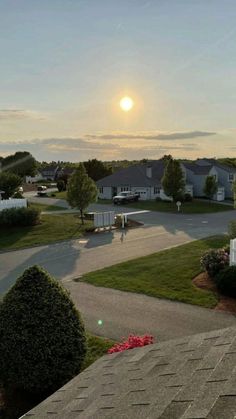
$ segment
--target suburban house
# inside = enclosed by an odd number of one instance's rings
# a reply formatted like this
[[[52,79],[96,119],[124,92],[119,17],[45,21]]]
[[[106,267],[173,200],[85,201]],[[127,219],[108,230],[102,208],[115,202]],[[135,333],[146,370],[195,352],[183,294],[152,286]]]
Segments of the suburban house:
[[[40,181],[44,179],[40,171],[36,171],[38,172],[34,175],[36,176],[26,176],[25,180],[27,184],[28,183],[37,183],[35,182]]]
[[[225,165],[219,164],[216,160],[212,159],[198,159],[192,163],[186,162],[182,162],[182,168],[185,173],[185,177],[193,186],[193,196],[200,197],[205,196],[203,191],[205,182],[207,176],[214,176],[218,183],[218,190],[214,198],[216,200],[221,201],[225,199],[233,198],[232,183],[236,178],[236,168]]]
[[[61,168],[57,165],[50,165],[52,166],[48,166],[41,170],[41,174],[44,180],[48,180],[52,181],[56,180],[57,174],[57,173],[60,169]]]
[[[128,167],[114,173],[98,181],[97,184],[100,199],[112,199],[113,196],[123,191],[139,192],[141,200],[169,199],[165,194],[161,184],[161,180],[164,174],[165,164],[164,160],[155,160],[146,164],[141,164]],[[181,166],[186,183],[185,192],[194,197],[204,197],[204,189],[205,181],[207,176],[214,176],[218,183],[218,190],[214,197],[215,200],[222,201],[227,198],[233,198],[232,183],[236,178],[236,169],[219,163],[213,159],[199,159],[194,162],[188,162],[182,161]]]
[[[229,328],[203,333],[146,346],[109,355],[105,355],[32,410],[23,416],[38,419],[53,417],[60,419],[80,418],[109,419],[133,418],[166,419],[234,419],[236,410],[236,327]]]
[[[162,199],[171,199],[165,195],[162,187],[161,182],[164,173],[165,163],[162,159],[156,161],[152,161],[145,165],[142,164],[131,166],[116,172],[96,182],[97,183],[99,194],[99,198],[104,199],[111,199],[115,195],[123,191],[139,192],[141,200],[154,200],[158,197]],[[186,193],[192,194],[192,185],[186,184]]]

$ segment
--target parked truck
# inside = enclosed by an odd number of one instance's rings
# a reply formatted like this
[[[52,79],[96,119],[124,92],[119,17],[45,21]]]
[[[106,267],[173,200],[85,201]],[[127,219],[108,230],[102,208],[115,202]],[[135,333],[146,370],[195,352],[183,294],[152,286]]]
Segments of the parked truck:
[[[121,192],[117,195],[113,197],[113,202],[115,205],[119,205],[124,204],[130,202],[138,201],[139,197],[139,193],[130,191],[123,191],[125,192]]]

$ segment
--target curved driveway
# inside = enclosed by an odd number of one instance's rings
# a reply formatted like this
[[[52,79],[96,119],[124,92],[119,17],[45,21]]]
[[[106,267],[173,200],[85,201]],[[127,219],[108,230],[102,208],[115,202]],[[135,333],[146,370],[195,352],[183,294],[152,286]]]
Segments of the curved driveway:
[[[235,317],[196,307],[178,303],[146,297],[142,295],[128,294],[117,291],[93,287],[87,284],[75,283],[72,279],[84,273],[105,267],[126,260],[156,252],[160,250],[211,235],[226,233],[228,221],[236,218],[234,211],[202,215],[187,215],[152,212],[131,216],[144,222],[144,226],[127,232],[115,231],[87,236],[83,239],[75,240],[10,252],[0,253],[0,294],[6,292],[25,268],[34,264],[39,264],[64,283],[71,290],[73,298],[77,303],[85,319],[87,327],[91,332],[116,338],[126,335],[130,332],[146,333],[150,331],[163,339],[178,336],[225,327],[235,321]],[[96,322],[101,317],[104,321],[104,326],[100,329]],[[133,211],[133,209],[119,207],[119,211]],[[96,205],[96,209],[103,208]]]

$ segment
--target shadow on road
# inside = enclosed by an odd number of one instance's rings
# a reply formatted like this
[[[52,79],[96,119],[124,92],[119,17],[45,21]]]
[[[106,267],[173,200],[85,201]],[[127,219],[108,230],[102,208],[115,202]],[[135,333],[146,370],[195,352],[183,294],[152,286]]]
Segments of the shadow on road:
[[[80,249],[75,245],[76,241],[68,241],[66,242],[62,242],[55,244],[42,247],[37,247],[23,251],[24,252],[18,251],[8,252],[0,256],[5,257],[5,263],[1,264],[0,269],[0,295],[5,293],[15,282],[18,277],[29,267],[36,264],[44,268],[53,276],[58,279],[61,279],[72,272],[80,255]],[[1,275],[1,273],[5,269],[9,273]],[[11,269],[12,264],[15,268]],[[66,263],[64,262],[66,257]]]

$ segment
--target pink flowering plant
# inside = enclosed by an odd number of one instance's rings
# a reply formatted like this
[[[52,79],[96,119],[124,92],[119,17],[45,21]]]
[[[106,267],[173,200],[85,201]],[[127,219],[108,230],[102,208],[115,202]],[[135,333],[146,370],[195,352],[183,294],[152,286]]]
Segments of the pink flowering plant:
[[[201,267],[208,273],[210,277],[214,278],[218,273],[220,271],[228,266],[229,266],[229,248],[224,248],[220,249],[213,249],[206,251],[203,255],[200,260]]]
[[[115,344],[115,345],[108,350],[108,353],[111,354],[116,352],[120,352],[138,347],[142,347],[151,344],[153,344],[154,340],[153,336],[151,335],[137,336],[131,334],[127,339],[120,343]]]

